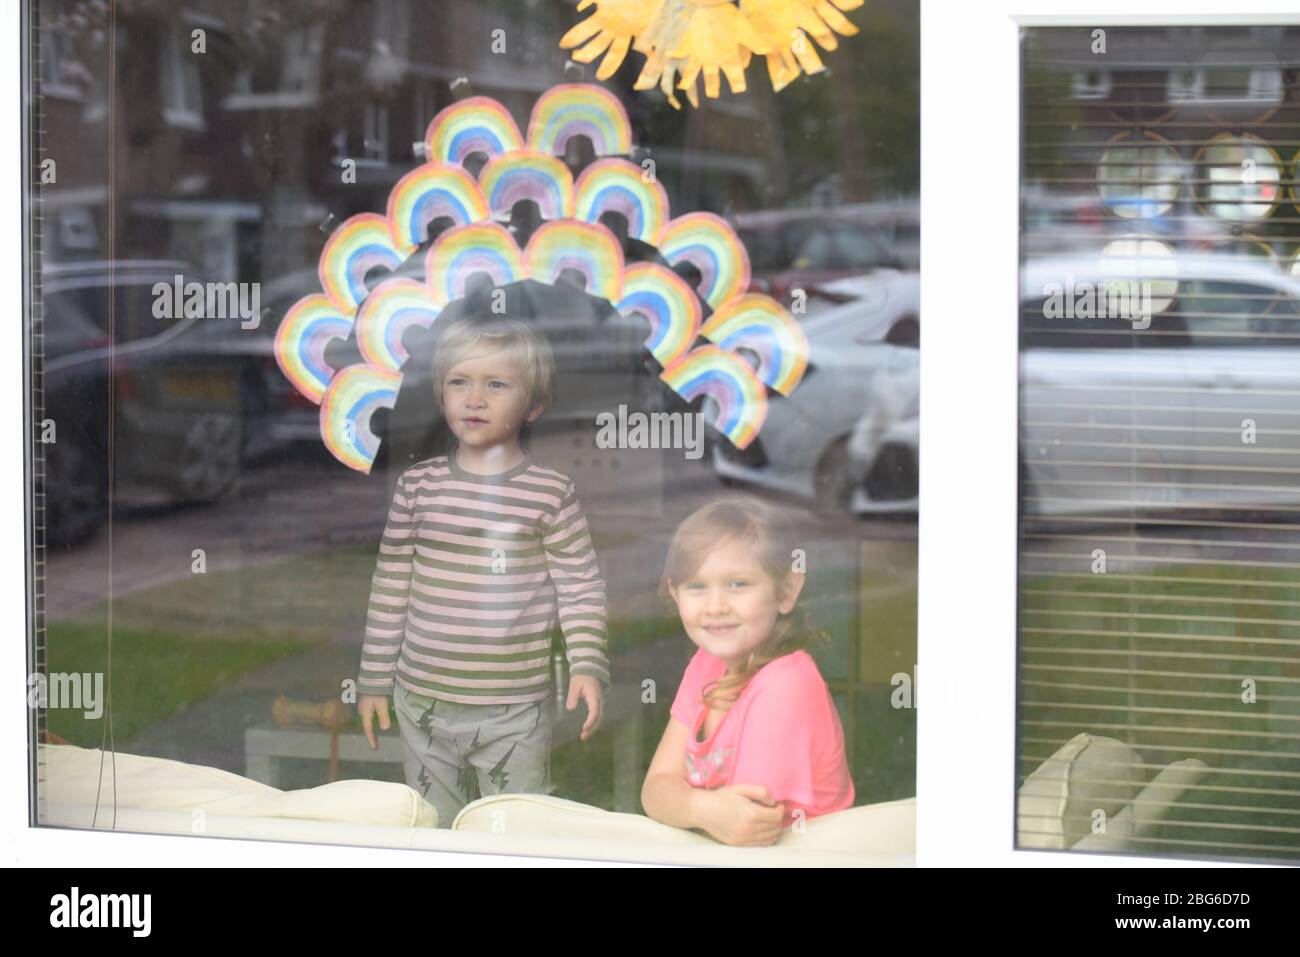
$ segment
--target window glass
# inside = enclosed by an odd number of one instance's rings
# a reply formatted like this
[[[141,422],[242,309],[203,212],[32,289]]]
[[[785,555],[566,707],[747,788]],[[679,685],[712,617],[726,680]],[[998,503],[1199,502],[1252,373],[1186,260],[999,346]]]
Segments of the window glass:
[[[1300,318],[1300,287],[1286,269],[1300,243],[1292,153],[1300,132],[1294,56],[1300,34],[1295,26],[1032,28],[1023,35],[1017,842],[1019,847],[1243,859],[1300,858],[1300,756],[1295,735],[1300,719]]]
[[[642,4],[668,28],[742,37],[751,18],[785,47],[731,64],[660,63],[616,36],[629,4],[536,0],[259,0],[129,4],[44,0],[29,118],[34,156],[54,159],[55,175],[31,161],[33,277],[46,292],[28,327],[37,406],[57,424],[57,442],[33,441],[34,517],[46,537],[31,559],[43,586],[33,653],[50,674],[104,675],[111,641],[115,751],[220,769],[291,791],[357,778],[411,786],[448,828],[463,804],[512,788],[642,815],[641,789],[696,650],[709,644],[749,694],[774,680],[816,726],[816,749],[763,757],[822,762],[824,813],[914,797],[917,430],[916,334],[919,312],[919,12],[912,1],[825,4],[795,32],[778,29],[786,4]],[[769,544],[752,593],[724,589],[699,619],[662,587],[672,554],[693,574],[727,541],[726,521]],[[438,740],[460,748],[449,789],[415,753],[434,716],[508,706],[519,759],[470,747],[476,733],[440,728]],[[39,712],[38,744],[98,751],[108,714],[53,706]],[[671,546],[683,521],[729,496],[755,512],[718,512],[708,534]],[[732,626],[796,582],[807,582],[794,608],[733,634]],[[370,748],[363,727],[367,697],[383,699],[394,724]],[[683,778],[739,746],[727,743],[667,769]],[[582,740],[591,700],[566,708],[570,690],[602,700],[601,728]],[[61,823],[54,799],[40,823]]]

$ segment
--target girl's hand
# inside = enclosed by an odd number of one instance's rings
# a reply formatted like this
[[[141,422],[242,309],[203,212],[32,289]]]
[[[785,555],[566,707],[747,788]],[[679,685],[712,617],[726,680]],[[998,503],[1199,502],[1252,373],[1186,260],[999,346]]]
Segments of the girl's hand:
[[[571,675],[565,710],[571,711],[575,710],[580,699],[586,701],[588,714],[580,733],[580,739],[585,741],[600,727],[603,711],[603,692],[599,679],[590,675]]]
[[[698,792],[701,797],[708,796],[701,809],[701,824],[708,833],[723,843],[734,846],[766,846],[776,843],[781,833],[785,805],[773,800],[765,786],[740,784],[727,786],[708,791]]]
[[[363,730],[369,746],[371,750],[378,750],[379,745],[372,725],[374,719],[377,715],[379,726],[382,730],[389,730],[390,722],[387,696],[377,695],[359,695],[357,705],[357,709],[362,721]]]

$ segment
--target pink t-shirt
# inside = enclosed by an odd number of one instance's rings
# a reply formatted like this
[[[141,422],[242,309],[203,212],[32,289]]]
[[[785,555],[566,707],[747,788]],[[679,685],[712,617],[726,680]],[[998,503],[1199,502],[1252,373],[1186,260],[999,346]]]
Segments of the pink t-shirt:
[[[690,731],[685,753],[686,780],[694,787],[712,789],[733,784],[751,784],[765,786],[775,801],[786,802],[786,827],[792,822],[794,809],[802,809],[807,818],[852,807],[854,790],[846,759],[843,730],[830,694],[812,656],[802,650],[783,656],[764,666],[752,677],[707,741],[698,741],[707,711],[702,699],[704,687],[725,674],[725,662],[700,648],[687,666],[670,714]]]

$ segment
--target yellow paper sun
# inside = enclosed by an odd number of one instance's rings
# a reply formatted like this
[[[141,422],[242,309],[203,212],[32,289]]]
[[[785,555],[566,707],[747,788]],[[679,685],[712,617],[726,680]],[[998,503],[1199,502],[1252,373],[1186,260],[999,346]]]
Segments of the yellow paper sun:
[[[634,86],[638,91],[659,86],[675,108],[681,108],[674,91],[683,90],[693,105],[698,105],[697,80],[702,74],[706,96],[716,99],[721,93],[721,76],[725,75],[732,93],[746,90],[745,71],[754,55],[765,56],[774,90],[781,90],[803,72],[817,73],[825,68],[809,37],[826,51],[837,49],[836,33],[847,36],[859,32],[843,13],[861,7],[863,0],[627,0],[581,0],[578,11],[594,7],[593,14],[566,33],[559,43],[563,49],[575,49],[573,60],[588,63],[604,55],[596,77],[606,79],[615,73],[631,47],[646,56],[646,62]]]

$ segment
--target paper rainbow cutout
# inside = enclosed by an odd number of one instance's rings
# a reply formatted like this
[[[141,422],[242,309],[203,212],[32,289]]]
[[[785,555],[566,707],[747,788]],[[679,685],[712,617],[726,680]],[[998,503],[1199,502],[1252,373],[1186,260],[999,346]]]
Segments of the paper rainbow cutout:
[[[436,217],[448,217],[458,226],[488,219],[488,206],[475,179],[460,167],[444,163],[428,163],[405,174],[390,191],[387,216],[394,243],[406,256],[427,239],[427,227]]]
[[[657,263],[644,262],[630,265],[624,273],[622,297],[615,306],[622,316],[641,315],[649,321],[652,331],[645,345],[661,366],[668,367],[691,348],[699,334],[702,312],[700,301],[686,281],[669,269]]]
[[[365,275],[377,266],[395,271],[405,258],[393,243],[387,219],[374,213],[363,213],[351,217],[339,226],[328,238],[322,251],[318,267],[318,278],[327,297],[350,317],[367,294]]]
[[[757,375],[767,386],[784,395],[789,395],[801,380],[806,370],[809,344],[804,330],[776,301],[765,295],[756,293],[741,296],[728,302],[711,316],[699,333],[705,338],[729,351],[745,348],[754,352],[759,360]]]
[[[481,188],[492,216],[509,217],[517,201],[531,200],[537,203],[542,219],[555,220],[571,216],[574,202],[574,182],[572,174],[564,163],[554,157],[526,151],[517,151],[495,157],[487,163],[480,174]]]
[[[554,283],[564,269],[573,269],[584,275],[586,292],[614,302],[618,300],[623,285],[624,259],[619,243],[612,233],[603,226],[570,220],[545,223],[532,236],[525,253],[526,272],[529,277],[542,282]]]
[[[273,350],[279,367],[298,392],[316,404],[320,404],[326,388],[334,375],[334,369],[324,360],[324,351],[332,339],[346,339],[352,328],[352,320],[340,314],[338,307],[322,294],[311,294],[299,300],[287,311],[276,332]]]
[[[625,160],[610,159],[593,162],[579,177],[576,187],[575,217],[594,224],[605,212],[618,212],[627,218],[629,235],[645,243],[656,244],[669,218],[669,202],[663,186],[653,179],[647,180],[641,168]]]
[[[660,378],[689,402],[705,395],[712,399],[717,410],[712,424],[739,449],[745,449],[753,442],[767,417],[767,397],[763,386],[749,365],[736,355],[711,343],[693,349],[662,372]]]
[[[474,96],[446,107],[436,115],[427,128],[425,139],[429,161],[460,164],[473,153],[484,153],[490,157],[522,148],[524,144],[518,127],[510,113],[502,104],[488,97]]]
[[[589,138],[597,156],[627,155],[632,147],[630,122],[623,104],[605,88],[591,84],[562,84],[551,88],[540,97],[533,108],[528,130],[528,144],[532,151],[552,156],[564,155],[569,140],[579,134]]]
[[[371,417],[378,408],[393,408],[402,377],[399,372],[367,365],[354,365],[339,371],[326,390],[320,409],[320,426],[325,445],[332,454],[350,468],[369,474],[379,447],[379,439],[371,428]]]
[[[408,278],[394,278],[386,281],[375,289],[360,307],[356,320],[356,338],[363,360],[370,365],[399,371],[409,355],[402,343],[402,335],[413,326],[430,328],[440,315],[440,309],[423,283]]]
[[[767,417],[768,388],[789,395],[806,372],[808,345],[803,329],[774,299],[746,292],[751,278],[748,254],[734,230],[720,217],[703,211],[672,218],[665,189],[624,158],[606,158],[591,163],[577,179],[560,156],[573,136],[587,135],[601,157],[626,156],[631,148],[630,124],[621,103],[606,88],[586,84],[562,84],[544,93],[533,108],[526,147],[510,111],[489,97],[472,97],[441,110],[427,129],[428,160],[403,176],[389,193],[386,216],[368,212],[349,218],[326,240],[317,266],[322,293],[306,296],[289,309],[276,332],[275,355],[282,372],[300,393],[321,406],[319,426],[327,449],[348,467],[369,473],[380,443],[369,425],[374,409],[394,406],[407,354],[401,337],[413,325],[432,327],[447,304],[464,296],[470,277],[484,272],[497,287],[528,278],[553,284],[570,268],[584,276],[587,293],[607,299],[624,318],[643,317],[650,327],[644,346],[662,368],[660,379],[689,402],[707,395],[719,430],[740,449],[749,446]],[[440,235],[424,256],[425,281],[392,275],[368,291],[364,277],[377,266],[394,271],[426,240],[429,222],[443,215],[456,223]],[[663,261],[627,262],[618,238],[599,219],[607,211],[626,216],[629,237],[656,246]],[[545,222],[533,232],[525,251],[497,219],[507,219],[521,199],[535,202]],[[363,361],[336,372],[323,358],[328,342],[354,333]],[[690,262],[702,277],[697,291],[669,267]],[[489,156],[476,179],[462,165],[475,152]],[[756,370],[738,350],[750,350],[758,359]],[[714,312],[705,323],[705,301]]]
[[[476,273],[486,273],[497,287],[523,279],[525,271],[522,255],[514,239],[506,229],[494,223],[481,223],[450,229],[443,233],[427,253],[425,263],[426,284],[433,300],[439,308],[464,295],[467,281]]]
[[[731,298],[744,292],[749,286],[751,275],[749,258],[744,246],[735,232],[725,220],[711,213],[696,212],[673,219],[666,225],[658,245],[662,256],[672,265],[687,261],[698,269],[702,277],[698,291],[701,297],[715,309]]]

